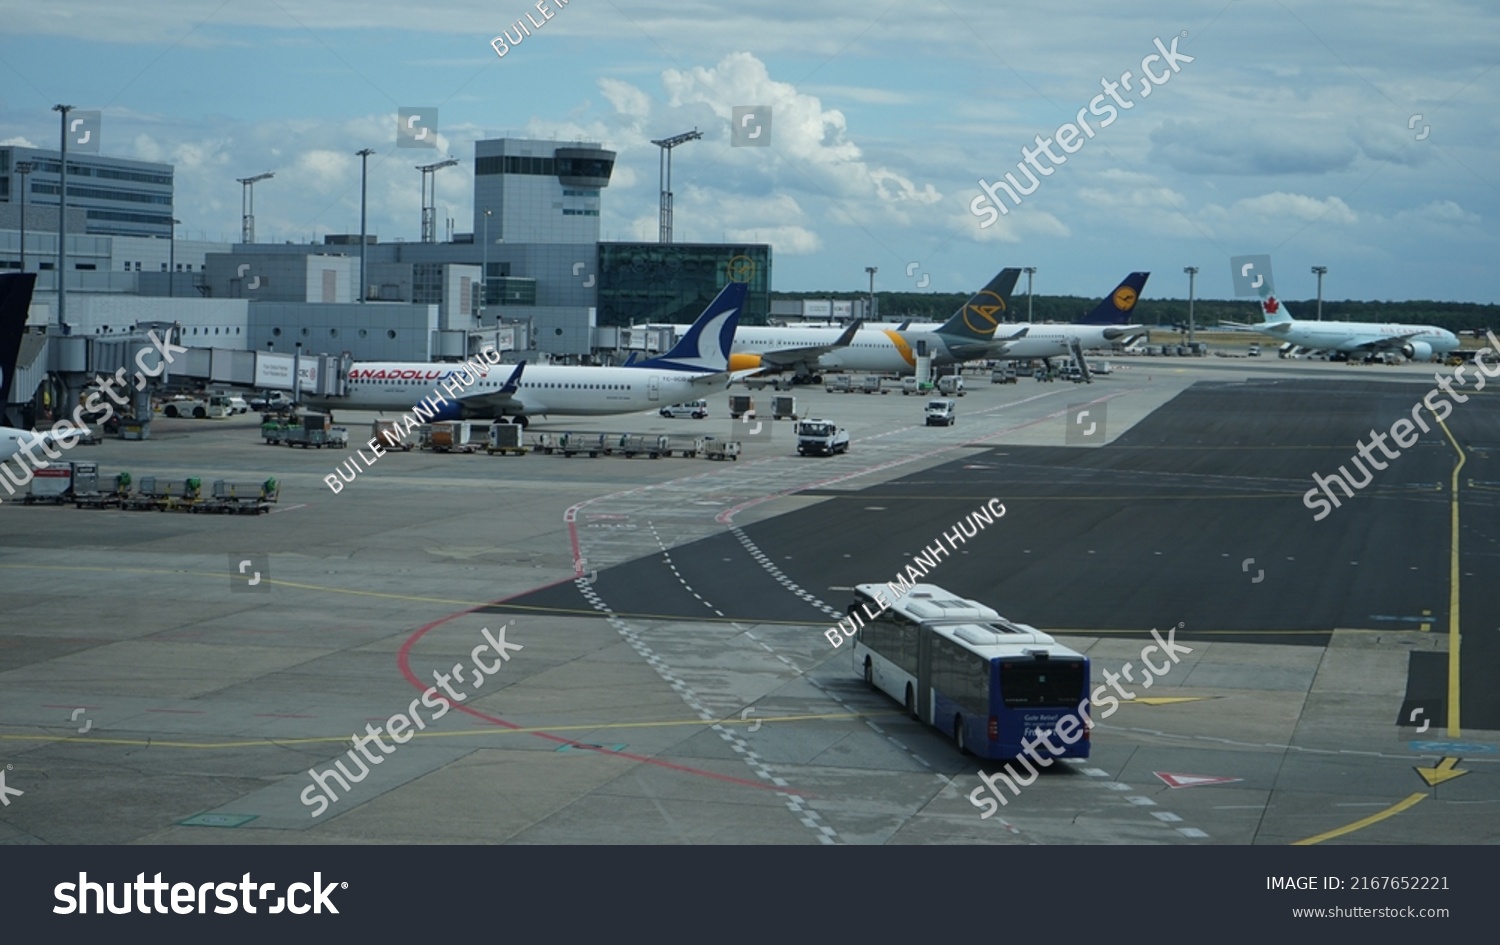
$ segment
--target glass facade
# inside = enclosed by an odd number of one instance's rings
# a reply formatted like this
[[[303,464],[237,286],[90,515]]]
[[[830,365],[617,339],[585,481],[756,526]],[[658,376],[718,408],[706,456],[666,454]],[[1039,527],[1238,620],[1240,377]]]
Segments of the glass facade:
[[[692,323],[730,279],[750,284],[741,324],[765,324],[769,308],[772,253],[768,244],[700,244],[620,243],[599,242],[598,326],[621,326],[646,323]]]

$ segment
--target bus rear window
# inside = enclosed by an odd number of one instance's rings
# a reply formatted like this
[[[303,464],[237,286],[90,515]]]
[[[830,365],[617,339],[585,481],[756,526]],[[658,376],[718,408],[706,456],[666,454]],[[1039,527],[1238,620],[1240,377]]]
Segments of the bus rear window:
[[[1028,658],[1023,660],[1002,660],[1000,664],[1000,684],[1004,705],[1009,708],[1038,707],[1076,707],[1084,696],[1087,682],[1085,662],[1078,660],[1040,660]]]

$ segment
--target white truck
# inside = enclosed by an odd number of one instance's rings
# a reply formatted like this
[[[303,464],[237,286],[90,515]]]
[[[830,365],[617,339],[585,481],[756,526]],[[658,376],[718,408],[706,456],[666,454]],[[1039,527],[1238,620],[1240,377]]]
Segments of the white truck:
[[[849,439],[847,431],[830,421],[819,419],[806,419],[797,422],[795,428],[797,439],[797,451],[799,455],[819,455],[830,456],[848,451]]]

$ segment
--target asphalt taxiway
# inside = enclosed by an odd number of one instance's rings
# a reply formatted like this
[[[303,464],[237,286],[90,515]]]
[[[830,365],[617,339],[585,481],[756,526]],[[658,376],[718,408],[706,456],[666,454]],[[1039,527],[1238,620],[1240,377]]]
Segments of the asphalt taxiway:
[[[1479,394],[1422,441],[1324,522],[1301,504],[1313,472],[1332,472],[1369,428],[1385,428],[1431,387],[1432,369],[1141,357],[1092,385],[971,382],[952,429],[921,426],[922,398],[794,390],[803,408],[849,428],[851,453],[826,459],[795,457],[788,422],[732,425],[717,394],[708,421],[637,416],[546,424],[547,428],[748,435],[741,461],[387,454],[336,495],[322,481],[347,455],[260,445],[254,421],[158,421],[149,441],[74,448],[72,457],[143,475],[282,480],[276,512],[258,517],[0,506],[0,578],[9,610],[0,637],[0,758],[16,796],[0,815],[0,842],[1285,843],[1296,841],[1482,843],[1496,803],[1496,706],[1481,675],[1497,641],[1493,575],[1496,410]],[[864,685],[823,634],[856,582],[889,580],[909,557],[992,496],[1008,513],[942,562],[928,579],[979,598],[1088,652],[1097,675],[1137,657],[1147,631],[1177,624],[1195,652],[1094,731],[1092,758],[1051,771],[987,821],[968,800],[980,763]],[[449,713],[385,756],[317,818],[299,796],[370,725],[382,725],[505,623],[521,650]],[[1447,758],[1466,773],[1431,786],[1419,772]],[[244,560],[263,576],[253,587],[237,573]],[[358,440],[368,417],[340,416]]]

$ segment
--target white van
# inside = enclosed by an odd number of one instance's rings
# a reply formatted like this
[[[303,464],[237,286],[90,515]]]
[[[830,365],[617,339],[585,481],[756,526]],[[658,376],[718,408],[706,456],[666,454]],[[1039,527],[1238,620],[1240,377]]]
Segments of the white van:
[[[950,397],[960,397],[965,396],[964,378],[958,375],[947,375],[938,379],[937,388],[939,392]]]
[[[925,412],[925,423],[929,426],[938,425],[951,426],[955,421],[956,401],[950,398],[931,399],[927,404]]]

